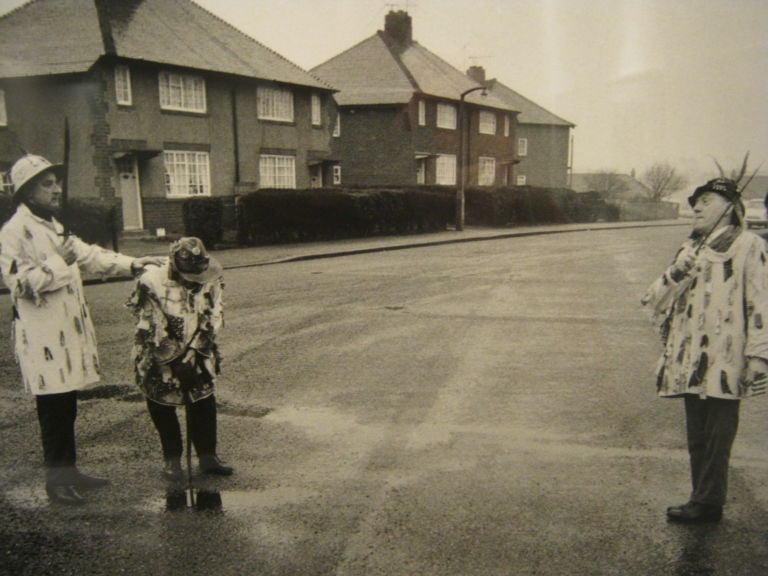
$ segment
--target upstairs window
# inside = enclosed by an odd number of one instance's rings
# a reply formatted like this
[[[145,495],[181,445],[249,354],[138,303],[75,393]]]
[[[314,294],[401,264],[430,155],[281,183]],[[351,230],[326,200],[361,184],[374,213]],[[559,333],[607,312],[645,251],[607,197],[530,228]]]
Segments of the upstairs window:
[[[492,186],[495,184],[496,168],[496,160],[492,157],[479,157],[478,174],[478,186]]]
[[[509,137],[510,135],[510,118],[507,114],[504,117],[504,137]]]
[[[495,113],[490,111],[481,110],[479,113],[479,133],[483,134],[496,135],[496,123],[497,121]]]
[[[322,103],[320,95],[316,94],[311,94],[311,121],[313,126],[322,126]]]
[[[164,157],[166,184],[166,193],[168,197],[210,196],[209,158],[209,154],[205,152],[177,151],[164,151]]]
[[[522,157],[527,156],[528,150],[528,138],[518,138],[518,156]]]
[[[340,137],[341,133],[341,114],[337,113],[332,136],[335,137]]]
[[[291,156],[275,155],[261,155],[259,159],[260,188],[283,188],[296,189],[296,182],[295,157]]]
[[[131,76],[129,67],[125,65],[117,65],[115,68],[115,87],[117,104],[130,106],[132,103]]]
[[[426,102],[423,100],[418,100],[418,125],[422,126],[426,126]]]
[[[5,91],[0,88],[0,126],[7,126],[7,115],[6,106]]]
[[[437,103],[437,127],[447,129],[455,130],[457,127],[457,111],[455,105],[443,103]]]
[[[205,83],[204,79],[199,76],[166,72],[160,72],[159,79],[160,105],[162,109],[201,113],[205,113],[207,109]]]
[[[294,122],[294,103],[293,94],[291,90],[284,88],[277,88],[273,87],[259,86],[257,89],[257,114],[259,119],[286,122]]]
[[[436,159],[436,184],[441,185],[456,185],[456,155],[438,155]]]

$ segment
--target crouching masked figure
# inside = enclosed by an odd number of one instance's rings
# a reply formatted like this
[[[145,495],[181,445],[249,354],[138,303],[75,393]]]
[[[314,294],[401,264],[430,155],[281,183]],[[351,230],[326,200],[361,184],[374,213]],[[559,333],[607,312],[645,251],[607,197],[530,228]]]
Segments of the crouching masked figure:
[[[223,324],[221,265],[208,255],[201,239],[185,236],[172,244],[168,261],[161,267],[148,267],[137,281],[136,288],[128,304],[137,319],[132,357],[137,385],[146,397],[149,414],[160,437],[165,464],[162,474],[169,480],[181,480],[182,437],[176,407],[184,404],[189,412],[189,433],[197,454],[201,473],[229,476],[234,471],[217,457],[217,415],[214,391],[215,378],[220,368],[220,358],[216,342],[217,334]]]

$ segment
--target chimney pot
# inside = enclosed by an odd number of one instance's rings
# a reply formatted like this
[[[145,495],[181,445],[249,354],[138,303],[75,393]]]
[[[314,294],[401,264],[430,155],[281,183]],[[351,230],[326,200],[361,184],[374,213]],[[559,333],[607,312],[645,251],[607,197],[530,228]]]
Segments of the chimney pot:
[[[401,46],[406,46],[412,42],[412,19],[406,11],[398,10],[400,11],[390,11],[385,18],[385,31],[389,37]]]
[[[484,84],[486,81],[486,74],[483,66],[473,65],[468,69],[466,74],[472,79],[480,84]]]

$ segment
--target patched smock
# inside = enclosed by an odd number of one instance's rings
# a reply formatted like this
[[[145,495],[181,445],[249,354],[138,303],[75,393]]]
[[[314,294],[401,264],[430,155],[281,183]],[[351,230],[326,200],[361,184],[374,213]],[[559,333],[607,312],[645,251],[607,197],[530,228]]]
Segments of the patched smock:
[[[100,379],[96,337],[89,309],[84,295],[80,270],[96,276],[130,275],[133,258],[86,243],[72,236],[77,261],[68,266],[57,250],[64,240],[62,225],[54,219],[49,222],[33,214],[26,205],[21,204],[0,232],[0,266],[4,282],[10,291],[13,308],[13,337],[16,359],[20,366],[25,388],[35,395],[63,393],[86,388],[97,383]]]
[[[182,383],[189,392],[192,403],[209,396],[214,392],[215,377],[219,370],[220,358],[215,338],[223,324],[222,282],[220,278],[198,285],[185,285],[175,279],[168,263],[160,267],[148,267],[140,277],[128,305],[134,312],[137,320],[132,356],[137,384],[146,397],[158,403],[169,405],[183,405]],[[179,350],[191,349],[195,356],[196,368],[201,376],[193,382],[180,382],[175,375],[170,364],[157,360],[166,355],[164,350],[174,347]]]
[[[745,231],[737,235],[729,247],[719,252],[706,245],[700,250],[695,267],[687,278],[676,284],[667,273],[655,281],[649,289],[650,303],[656,312],[666,318],[665,349],[659,362],[657,376],[658,395],[669,397],[691,394],[704,398],[742,399],[753,395],[753,389],[744,377],[747,359],[755,356],[768,361],[768,269],[765,241],[753,234]],[[693,241],[689,240],[682,249],[693,249]]]

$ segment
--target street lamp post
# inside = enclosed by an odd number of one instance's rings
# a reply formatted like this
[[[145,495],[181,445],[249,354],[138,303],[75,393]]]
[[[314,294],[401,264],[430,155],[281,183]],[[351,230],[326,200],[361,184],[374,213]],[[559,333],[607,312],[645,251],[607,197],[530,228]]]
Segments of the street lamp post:
[[[459,180],[457,188],[456,207],[456,221],[455,230],[460,231],[464,230],[465,214],[465,203],[466,167],[464,147],[465,133],[465,122],[464,118],[465,112],[465,97],[470,93],[481,90],[484,97],[487,94],[485,86],[476,86],[461,93],[460,98],[458,114],[459,134],[458,174]]]

